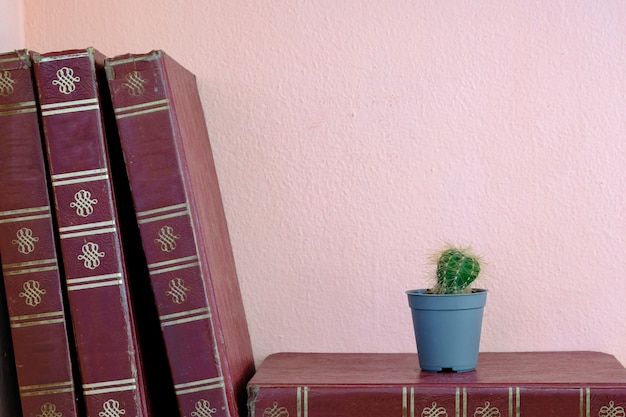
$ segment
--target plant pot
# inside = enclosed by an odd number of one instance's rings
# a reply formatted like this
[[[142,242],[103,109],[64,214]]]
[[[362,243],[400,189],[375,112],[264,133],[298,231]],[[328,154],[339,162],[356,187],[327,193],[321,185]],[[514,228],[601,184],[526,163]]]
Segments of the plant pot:
[[[474,289],[472,293],[462,294],[428,294],[426,289],[419,289],[407,291],[409,305],[412,311],[412,315],[420,368],[425,371],[434,372],[443,372],[447,371],[464,372],[474,370],[477,364],[484,306],[486,302],[487,290],[481,289]]]

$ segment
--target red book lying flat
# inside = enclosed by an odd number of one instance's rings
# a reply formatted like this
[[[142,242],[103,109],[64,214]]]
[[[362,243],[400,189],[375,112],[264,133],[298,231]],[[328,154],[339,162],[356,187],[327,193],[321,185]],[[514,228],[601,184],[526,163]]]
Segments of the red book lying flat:
[[[595,352],[533,352],[529,353],[480,353],[477,370],[465,373],[429,373],[420,371],[417,354],[280,353],[269,356],[261,365],[248,385],[249,401],[249,417],[359,417],[363,416],[434,417],[472,416],[477,417],[624,417],[626,407],[626,369],[611,355]]]
[[[74,380],[75,373],[70,354],[70,346],[62,288],[62,279],[58,260],[52,210],[48,192],[47,175],[32,75],[32,67],[28,51],[23,50],[0,55],[0,251],[21,401],[24,416],[80,416]]]
[[[160,50],[146,54],[121,56],[107,59],[105,65],[138,224],[140,231],[181,416],[236,416],[245,414],[246,384],[255,370],[249,334],[215,167],[201,103],[194,75]]]

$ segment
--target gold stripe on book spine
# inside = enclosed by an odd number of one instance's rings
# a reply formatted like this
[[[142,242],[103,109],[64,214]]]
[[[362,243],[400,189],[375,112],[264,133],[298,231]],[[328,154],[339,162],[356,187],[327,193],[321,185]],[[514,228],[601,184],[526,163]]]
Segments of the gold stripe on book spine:
[[[209,308],[200,308],[164,315],[159,317],[162,327],[170,326],[194,321],[206,319],[210,319],[212,317]]]
[[[59,381],[61,382],[56,382],[45,384],[22,386],[19,387],[21,395],[27,397],[33,396],[48,395],[58,393],[68,393],[74,391],[73,381]]]
[[[296,399],[297,405],[297,417],[308,417],[308,394],[309,388],[305,386],[303,387],[297,387],[297,395]]]
[[[42,116],[49,116],[58,114],[62,114],[86,111],[99,109],[98,98],[91,98],[89,99],[83,99],[79,100],[55,103],[41,105],[41,111]]]
[[[0,104],[0,116],[4,116],[16,114],[32,113],[37,111],[36,102],[34,101],[26,101],[28,102],[23,102],[4,104]]]
[[[199,266],[199,262],[195,260],[195,262],[184,263],[184,264],[172,266],[167,268],[155,269],[150,268],[150,274],[153,275],[170,272],[185,269],[194,267]],[[194,256],[193,258],[197,259],[198,258]]]
[[[17,275],[41,272],[54,270],[58,270],[57,260],[54,258],[50,259],[47,259],[30,261],[26,262],[15,263],[3,265],[3,273],[8,276],[13,275]]]
[[[61,227],[59,229],[59,234],[61,239],[87,236],[110,233],[114,233],[117,229],[114,220],[100,222],[88,223],[80,225]]]
[[[163,220],[165,219],[183,216],[188,216],[189,212],[187,203],[183,203],[159,208],[140,212],[137,212],[138,224],[143,224],[151,222]],[[154,216],[155,214],[159,214],[158,216]]]
[[[402,417],[415,417],[415,398],[414,387],[406,388],[408,387],[402,387]]]
[[[177,395],[187,394],[192,393],[222,388],[224,387],[224,381],[222,377],[214,377],[216,378],[205,379],[197,381],[189,382],[180,384],[176,384],[174,387]]]
[[[40,206],[42,207],[22,208],[24,209],[9,210],[0,212],[0,224],[19,222],[48,218],[51,218],[50,206]]]
[[[518,387],[515,388],[511,387],[509,389],[509,417],[520,417],[520,388]]]
[[[93,383],[82,384],[84,395],[94,395],[106,393],[118,392],[134,390],[137,388],[135,378],[130,378],[128,379],[116,380]]]
[[[457,387],[455,395],[455,417],[467,417],[467,393],[466,388],[461,388]]]
[[[65,323],[64,315],[63,311],[55,311],[53,312],[25,315],[10,317],[10,324],[12,328],[30,327],[31,326],[54,324]]]
[[[116,119],[121,119],[129,117],[152,113],[162,111],[170,110],[169,99],[163,99],[154,101],[125,107],[115,108],[114,110]]]
[[[68,279],[66,280],[67,286],[68,291],[74,291],[88,289],[98,288],[108,286],[112,286],[121,285],[123,282],[121,273],[111,273],[113,274],[108,274],[86,277]]]

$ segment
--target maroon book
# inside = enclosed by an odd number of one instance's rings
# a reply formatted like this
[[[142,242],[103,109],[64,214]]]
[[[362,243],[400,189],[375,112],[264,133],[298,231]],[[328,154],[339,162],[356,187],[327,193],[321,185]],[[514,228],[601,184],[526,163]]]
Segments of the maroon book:
[[[458,416],[491,417],[573,417],[624,417],[626,405],[626,370],[612,355],[596,352],[548,352],[508,353],[480,353],[477,370],[465,373],[431,373],[420,371],[417,354],[285,353],[270,355],[259,367],[257,372],[249,383],[249,417],[359,417],[363,416],[434,417]]]
[[[129,275],[124,254],[107,138],[105,109],[100,95],[104,56],[92,48],[81,50],[64,51],[33,55],[35,77],[39,94],[43,129],[51,180],[69,303],[75,337],[78,360],[87,413],[90,417],[107,416],[150,417],[147,388],[132,305],[129,280],[141,280],[141,276]],[[104,90],[101,97],[108,97]]]
[[[3,282],[0,278],[0,416],[22,416],[18,385],[10,332],[9,321]]]
[[[31,61],[27,51],[22,50],[0,55],[0,205],[0,251],[16,368],[22,409],[25,416],[47,415],[79,416],[76,398],[73,364],[70,353],[70,338],[66,324],[66,316],[48,186],[32,73]]]
[[[180,411],[183,416],[236,416],[245,414],[246,384],[255,370],[249,334],[207,129],[194,75],[163,52],[154,51],[146,54],[120,56],[106,60],[106,70],[137,217]]]

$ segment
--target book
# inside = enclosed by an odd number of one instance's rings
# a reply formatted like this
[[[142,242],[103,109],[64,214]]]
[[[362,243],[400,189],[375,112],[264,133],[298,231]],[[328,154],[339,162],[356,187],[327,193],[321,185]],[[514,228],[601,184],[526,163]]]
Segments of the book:
[[[124,249],[134,249],[125,241],[132,233],[120,223],[129,204],[120,198],[120,187],[114,184],[118,169],[114,150],[115,130],[104,71],[104,55],[93,48],[33,54],[34,73],[39,95],[42,123],[60,243],[60,250],[64,265],[68,299],[76,343],[77,355],[87,416],[116,416],[147,417],[152,415],[153,399],[159,399],[160,395],[150,396],[145,359],[152,346],[142,352],[136,321],[143,308],[136,307],[147,293],[139,291],[142,281],[149,285],[148,274],[134,268],[133,253],[126,253]],[[166,410],[157,409],[167,415]]]
[[[254,363],[243,303],[209,138],[195,77],[192,73],[162,51],[154,51],[144,54],[128,54],[106,59],[105,65],[133,201],[158,312],[180,411],[182,416],[239,416],[246,412],[246,384],[254,372]]]
[[[57,255],[57,243],[53,226],[53,214],[49,197],[47,176],[29,53],[25,49],[0,55],[0,167],[0,251],[13,346],[22,410],[25,416],[46,415],[79,416],[75,379],[76,375],[71,355],[70,333],[67,326],[67,316],[62,286],[61,267]]]
[[[248,386],[249,398],[249,417],[356,417],[370,415],[376,416],[421,417],[469,416],[480,417],[534,417],[539,416],[562,417],[623,417],[626,406],[626,369],[611,355],[599,352],[575,351],[569,352],[480,352],[476,371],[461,373],[435,373],[420,371],[417,354],[401,353],[278,353],[268,356],[261,364]]]
[[[12,346],[12,339],[10,334],[10,330],[3,279],[0,279],[0,416],[22,416],[20,402],[16,372]],[[0,277],[2,276],[0,269]]]

